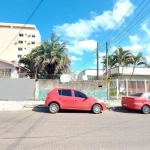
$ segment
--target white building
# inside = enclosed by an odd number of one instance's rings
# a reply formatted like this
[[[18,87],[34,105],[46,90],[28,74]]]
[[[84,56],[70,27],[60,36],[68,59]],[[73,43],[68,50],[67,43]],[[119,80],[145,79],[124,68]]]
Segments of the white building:
[[[123,77],[121,77],[122,80],[129,79],[130,79],[133,71],[133,67],[124,67],[123,69],[123,73],[122,71],[122,67],[118,67],[110,69],[109,73],[112,78],[113,79],[117,79],[118,77],[118,75]],[[146,79],[150,80],[150,68],[135,68],[132,78],[133,80],[137,80]],[[76,80],[92,80],[97,79],[97,70],[95,69],[88,69],[84,70],[77,75]],[[103,69],[99,69],[99,76],[105,78],[106,78],[106,73]],[[119,78],[120,80],[120,77]]]
[[[97,75],[97,70],[95,69],[86,69],[84,70],[77,75],[76,80],[92,80],[96,79]],[[99,69],[99,76],[103,76],[104,72],[104,70],[103,69]]]
[[[118,74],[121,75],[122,73],[122,79],[130,79],[133,71],[133,67],[123,67],[125,68],[120,67],[118,68],[117,66],[116,68],[112,68],[111,71],[111,75],[113,79],[117,79],[118,78]],[[142,67],[144,68],[138,67],[140,68],[135,68],[132,78],[133,79],[137,80],[146,79],[150,79],[150,68]]]
[[[41,38],[40,34],[35,25],[31,25],[27,24],[26,25],[22,24],[4,23],[0,23],[0,59],[11,62],[13,61],[14,62],[18,61],[20,58],[26,55],[31,52],[32,49],[40,45],[41,43]]]

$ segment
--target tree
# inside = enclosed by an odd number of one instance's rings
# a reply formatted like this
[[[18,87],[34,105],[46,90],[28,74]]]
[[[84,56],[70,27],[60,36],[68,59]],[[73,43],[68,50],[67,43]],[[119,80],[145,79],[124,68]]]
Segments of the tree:
[[[116,62],[116,61],[113,57],[113,55],[108,55],[108,67],[111,68],[115,66]],[[106,69],[107,61],[106,56],[103,56],[103,61],[100,63],[103,63],[103,69]]]
[[[132,79],[134,71],[135,71],[135,67],[142,65],[148,66],[147,61],[146,63],[146,59],[147,58],[143,57],[142,53],[140,53],[135,56],[134,54],[130,60],[130,63],[133,65],[133,69],[132,74],[130,78],[130,81]]]
[[[42,44],[31,51],[32,52],[25,57],[26,58],[21,58],[19,62],[22,63],[28,68],[36,74],[38,73],[51,74],[60,74],[65,73],[70,70],[69,69],[71,62],[67,53],[68,50],[66,46],[66,42],[59,42],[60,38],[61,37],[56,37],[54,33],[52,33],[51,36],[50,40],[42,42]]]
[[[132,53],[128,50],[124,50],[124,49],[120,47],[114,52],[113,59],[114,57],[114,62],[116,62],[116,66],[118,67],[118,79],[119,77],[119,67],[122,67],[122,73],[123,75],[123,71],[124,67],[127,67],[127,62],[129,62],[129,61],[132,57]],[[122,76],[121,74],[121,78],[122,80]]]

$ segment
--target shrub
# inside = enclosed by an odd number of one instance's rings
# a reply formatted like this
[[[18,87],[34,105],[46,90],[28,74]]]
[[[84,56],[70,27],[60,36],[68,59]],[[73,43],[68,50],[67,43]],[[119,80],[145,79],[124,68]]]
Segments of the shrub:
[[[110,96],[116,96],[117,95],[117,91],[116,87],[110,87]]]

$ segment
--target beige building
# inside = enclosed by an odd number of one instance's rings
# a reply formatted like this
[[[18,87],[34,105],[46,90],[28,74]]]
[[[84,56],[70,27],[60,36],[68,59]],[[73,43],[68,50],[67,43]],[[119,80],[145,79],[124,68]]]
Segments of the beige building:
[[[22,57],[26,55],[31,52],[32,49],[40,45],[41,41],[41,36],[35,25],[31,25],[25,24],[27,25],[21,24],[4,23],[0,23],[0,59],[11,62],[17,61]]]

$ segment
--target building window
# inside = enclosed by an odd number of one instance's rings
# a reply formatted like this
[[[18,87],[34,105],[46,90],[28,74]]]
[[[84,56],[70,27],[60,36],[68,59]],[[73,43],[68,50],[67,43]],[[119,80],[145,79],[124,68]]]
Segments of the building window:
[[[19,44],[22,44],[24,42],[22,41],[18,41]]]
[[[35,44],[35,42],[31,42],[31,44]]]
[[[21,58],[22,56],[23,55],[18,55],[18,58]]]
[[[32,35],[32,37],[35,37],[35,35]]]
[[[11,69],[0,69],[0,78],[10,78],[11,76]]]
[[[23,34],[19,34],[19,37],[23,37]]]
[[[22,51],[22,48],[18,48],[19,51]]]

